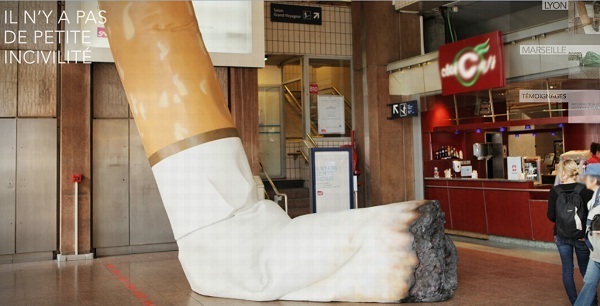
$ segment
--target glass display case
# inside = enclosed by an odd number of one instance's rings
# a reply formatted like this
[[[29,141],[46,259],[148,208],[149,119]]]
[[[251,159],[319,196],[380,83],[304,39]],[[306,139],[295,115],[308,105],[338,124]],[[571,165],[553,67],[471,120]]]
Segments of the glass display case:
[[[529,181],[534,181],[534,183],[539,184],[541,183],[541,156],[530,156],[528,157],[524,157],[523,161],[524,167],[524,171],[525,179]]]

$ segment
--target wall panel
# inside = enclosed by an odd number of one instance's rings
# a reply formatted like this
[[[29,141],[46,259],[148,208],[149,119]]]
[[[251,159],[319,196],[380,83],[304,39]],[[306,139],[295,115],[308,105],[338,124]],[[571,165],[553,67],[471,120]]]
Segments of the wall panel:
[[[16,119],[0,119],[0,255],[7,254],[15,254],[15,218],[16,196],[15,190],[16,166]]]
[[[226,101],[229,101],[229,94],[228,90],[229,82],[229,68],[227,67],[215,67],[215,69],[221,88],[222,89],[226,99]]]
[[[5,63],[5,56],[4,52],[0,52],[0,117],[16,117],[17,103],[17,63]],[[0,2],[0,12],[2,9],[2,2]]]
[[[126,95],[114,64],[112,63],[94,63],[92,66],[92,80],[93,84],[92,88],[93,110],[93,114],[94,118],[129,118],[129,108]]]
[[[152,171],[144,150],[140,136],[134,121],[130,120],[130,127],[130,219],[130,241],[131,245],[155,244],[160,243],[171,243],[175,242],[171,226],[169,221]]]
[[[56,117],[57,103],[57,64],[38,62],[31,64],[27,64],[23,61],[18,67],[18,117]],[[28,54],[24,57],[29,61],[35,61],[34,54]],[[46,56],[49,51],[45,51]]]
[[[14,21],[18,21],[19,9],[19,1],[0,1],[0,11],[3,15],[6,14],[12,14]],[[3,30],[10,31],[14,33],[18,32],[18,24],[7,23],[2,19],[2,23]],[[5,50],[10,49],[17,49],[18,47],[17,43],[13,42],[7,45],[3,37],[0,41],[0,48]]]
[[[18,119],[17,124],[17,172],[16,239],[16,253],[25,253],[57,250],[57,123],[56,119]]]
[[[58,22],[58,6],[56,1],[19,1],[19,21],[18,25],[20,30],[26,31],[29,35],[33,35],[34,31],[48,31],[57,29]],[[22,50],[56,50],[57,46],[56,42],[58,38],[53,36],[52,40],[55,43],[46,43],[43,39],[38,39],[37,41],[30,37],[27,39],[25,44],[19,44],[18,48]],[[23,17],[26,11],[31,16],[36,18],[32,21],[31,19]],[[42,11],[42,15],[38,13]],[[49,18],[45,18],[47,14]]]
[[[448,187],[462,187],[465,189],[449,189],[450,209],[453,229],[463,231],[473,232],[483,234],[489,233],[486,218],[486,209],[483,190],[482,189],[482,182],[460,182],[448,181]],[[478,189],[470,189],[472,188],[480,188]]]
[[[93,247],[97,248],[106,247],[125,246],[129,245],[129,146],[128,142],[129,134],[129,119],[98,119],[93,121],[93,139],[92,160],[93,194],[92,198],[93,208]]]

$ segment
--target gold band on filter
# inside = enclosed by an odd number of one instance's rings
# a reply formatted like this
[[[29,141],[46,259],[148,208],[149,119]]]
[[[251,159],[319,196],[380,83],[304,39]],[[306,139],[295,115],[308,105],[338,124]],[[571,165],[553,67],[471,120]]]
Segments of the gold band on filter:
[[[234,137],[238,137],[237,129],[233,128],[224,128],[203,133],[181,140],[166,147],[156,152],[149,157],[149,161],[151,166],[155,165],[161,161],[171,156],[188,149],[202,144],[221,139]]]

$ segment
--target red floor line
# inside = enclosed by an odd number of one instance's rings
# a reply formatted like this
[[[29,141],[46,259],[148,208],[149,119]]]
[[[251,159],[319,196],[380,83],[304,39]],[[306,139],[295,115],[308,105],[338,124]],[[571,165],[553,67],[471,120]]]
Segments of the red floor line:
[[[110,264],[105,264],[105,266],[124,286],[127,290],[131,292],[142,305],[147,306],[153,306],[156,304],[151,300],[125,276],[123,275],[121,271],[117,269],[114,265]]]

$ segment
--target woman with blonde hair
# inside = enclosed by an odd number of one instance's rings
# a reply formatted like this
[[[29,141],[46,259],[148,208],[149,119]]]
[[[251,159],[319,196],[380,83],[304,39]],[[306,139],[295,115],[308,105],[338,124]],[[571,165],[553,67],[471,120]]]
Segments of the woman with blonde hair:
[[[559,164],[557,175],[559,176],[561,184],[554,186],[551,190],[549,195],[547,216],[549,220],[555,223],[554,230],[555,242],[559,252],[562,264],[562,273],[563,283],[568,297],[571,304],[574,304],[577,299],[577,291],[574,280],[574,268],[573,253],[575,252],[581,276],[585,275],[590,255],[590,251],[586,245],[585,240],[585,228],[588,211],[587,202],[593,197],[593,192],[587,189],[585,185],[577,182],[577,177],[580,175],[578,166],[576,162],[572,160],[565,160]]]

